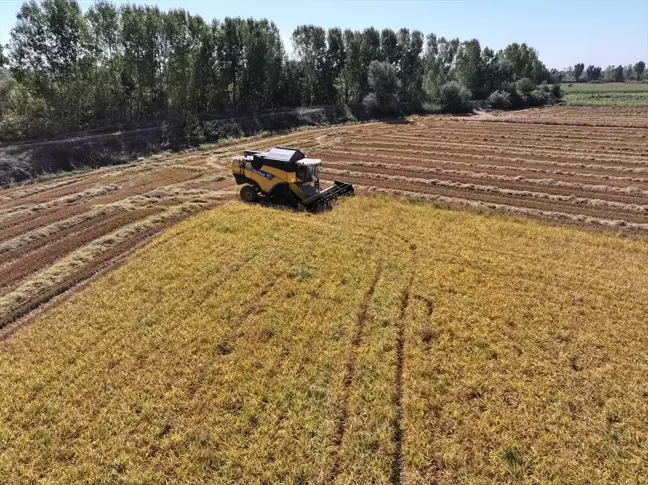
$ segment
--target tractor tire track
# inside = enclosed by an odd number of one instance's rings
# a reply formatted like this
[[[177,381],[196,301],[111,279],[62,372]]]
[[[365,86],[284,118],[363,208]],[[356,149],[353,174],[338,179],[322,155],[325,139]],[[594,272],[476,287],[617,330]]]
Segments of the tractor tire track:
[[[333,442],[335,449],[335,458],[333,467],[330,474],[331,479],[329,483],[334,483],[337,479],[341,470],[340,451],[346,431],[350,408],[350,391],[356,375],[356,365],[358,349],[362,343],[370,306],[379,280],[382,274],[383,268],[382,260],[378,265],[377,269],[369,289],[364,297],[356,326],[356,331],[352,341],[350,355],[346,365],[346,370],[344,382],[343,394],[340,405],[340,413],[337,419],[336,433]]]
[[[395,398],[394,406],[396,411],[394,425],[394,436],[393,438],[395,446],[392,460],[391,483],[394,485],[401,485],[403,481],[404,466],[403,443],[404,439],[403,426],[404,406],[403,408],[404,386],[405,348],[405,323],[407,309],[409,305],[411,289],[413,285],[414,274],[410,278],[403,294],[398,322],[398,331],[396,349],[396,359]]]

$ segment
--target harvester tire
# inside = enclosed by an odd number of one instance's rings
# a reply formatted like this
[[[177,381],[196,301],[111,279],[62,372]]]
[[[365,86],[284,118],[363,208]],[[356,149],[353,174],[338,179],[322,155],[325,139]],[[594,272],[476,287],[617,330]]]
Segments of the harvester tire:
[[[240,196],[241,200],[247,203],[252,203],[258,201],[258,195],[257,191],[254,187],[250,185],[245,185],[240,191]]]

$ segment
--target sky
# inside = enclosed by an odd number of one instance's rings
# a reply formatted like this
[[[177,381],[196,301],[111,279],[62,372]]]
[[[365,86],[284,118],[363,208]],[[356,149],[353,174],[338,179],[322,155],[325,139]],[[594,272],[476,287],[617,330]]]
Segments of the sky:
[[[162,9],[183,8],[208,20],[230,16],[265,18],[274,21],[280,30],[287,50],[292,51],[290,37],[294,28],[301,24],[358,29],[369,27],[398,29],[404,27],[451,38],[458,37],[462,40],[478,39],[482,45],[498,50],[513,42],[525,42],[538,50],[541,59],[548,67],[561,69],[582,62],[602,66],[635,63],[640,60],[648,61],[648,0],[360,0],[160,0],[156,2],[150,0],[142,3],[156,4]],[[0,44],[6,44],[23,0],[0,0]],[[85,9],[92,5],[93,0],[80,0],[80,4]]]

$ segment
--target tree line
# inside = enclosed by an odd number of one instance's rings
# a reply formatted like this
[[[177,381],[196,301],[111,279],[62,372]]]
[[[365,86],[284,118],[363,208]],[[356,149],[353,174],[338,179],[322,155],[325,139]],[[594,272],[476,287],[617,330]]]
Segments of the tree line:
[[[209,22],[180,8],[162,12],[157,6],[119,5],[100,0],[84,12],[75,0],[29,0],[21,6],[7,46],[0,50],[0,139],[36,138],[118,124],[153,123],[206,113],[237,113],[305,106],[366,103],[370,108],[397,103],[435,103],[454,96],[464,105],[466,99],[485,99],[494,92],[513,91],[520,81],[533,88],[553,78],[532,47],[514,43],[497,52],[480,44],[479,40],[459,41],[404,28],[399,30],[367,28],[363,30],[326,29],[311,25],[298,26],[292,34],[293,51],[288,54],[275,24],[268,20],[229,18]]]
[[[604,69],[599,66],[591,65],[586,67],[584,63],[579,63],[559,71],[556,69],[551,69],[551,76],[557,82],[595,82],[599,81],[606,82],[642,81],[645,77],[646,71],[646,65],[644,61],[640,61],[634,64],[624,65],[611,65]]]

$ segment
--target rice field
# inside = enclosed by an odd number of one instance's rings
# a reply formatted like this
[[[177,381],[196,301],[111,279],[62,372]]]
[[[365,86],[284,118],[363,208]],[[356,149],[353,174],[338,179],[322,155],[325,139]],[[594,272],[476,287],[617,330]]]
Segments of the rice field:
[[[360,196],[341,202],[332,212],[314,215],[230,202],[172,227],[113,272],[94,281],[0,343],[0,483],[376,483],[381,484],[584,483],[643,483],[648,481],[648,361],[646,357],[648,298],[648,241],[524,220],[500,218],[437,208],[419,201]]]
[[[183,154],[165,154],[142,162],[0,189],[0,334],[7,333],[45,303],[115,265],[136,248],[179,221],[235,198],[237,191],[230,174],[230,160],[245,148],[265,149],[278,145],[296,146],[325,162],[322,174],[325,184],[338,179],[353,183],[359,193],[394,195],[420,199],[442,206],[517,217],[525,217],[595,229],[643,236],[648,230],[648,108],[556,107],[465,117],[433,116],[412,118],[399,123],[371,123],[312,129],[279,136],[240,141],[231,145]]]

